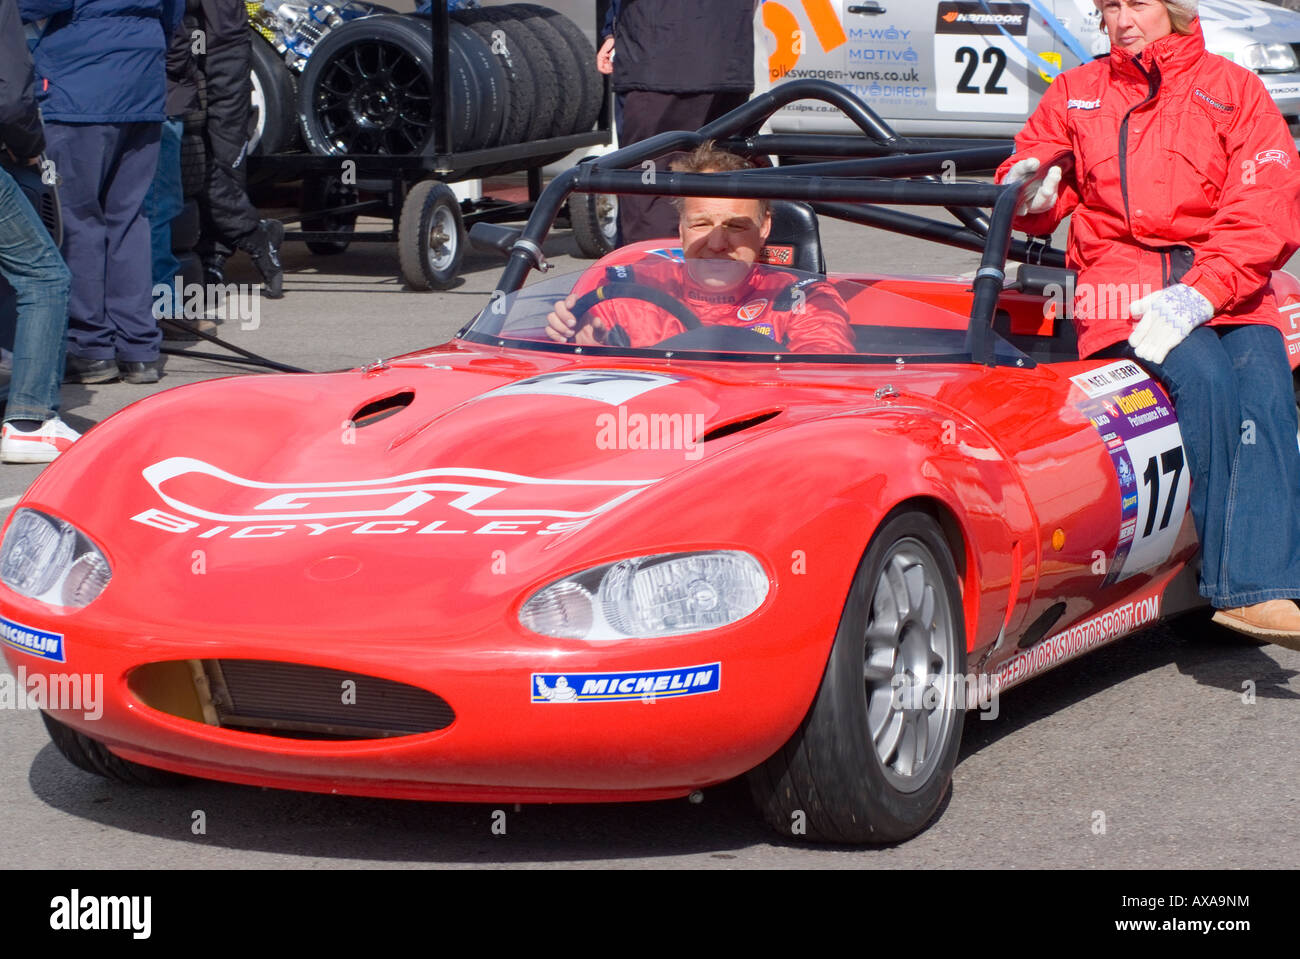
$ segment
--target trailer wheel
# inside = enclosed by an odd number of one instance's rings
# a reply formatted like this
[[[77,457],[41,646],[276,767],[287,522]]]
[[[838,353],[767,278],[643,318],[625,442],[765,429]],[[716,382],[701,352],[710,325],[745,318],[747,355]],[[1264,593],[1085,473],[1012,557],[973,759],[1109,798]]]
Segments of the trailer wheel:
[[[568,200],[570,223],[574,239],[583,258],[597,259],[613,251],[618,245],[618,200],[615,194],[572,194]]]
[[[398,241],[399,260],[403,277],[410,288],[419,291],[448,289],[456,282],[464,250],[464,232],[459,202],[446,184],[436,180],[425,180],[414,186],[407,195],[401,211]]]
[[[357,216],[356,212],[337,214],[328,211],[357,201],[356,188],[343,185],[338,176],[310,176],[303,179],[301,199],[302,226],[303,232],[323,232],[350,233],[354,231]],[[337,255],[346,251],[350,241],[346,239],[306,240],[309,251],[319,255]]]

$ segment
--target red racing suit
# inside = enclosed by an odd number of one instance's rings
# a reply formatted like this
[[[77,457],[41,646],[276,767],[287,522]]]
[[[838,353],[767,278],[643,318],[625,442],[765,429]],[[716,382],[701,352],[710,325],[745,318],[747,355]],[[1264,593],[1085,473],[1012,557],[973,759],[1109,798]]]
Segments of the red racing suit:
[[[1066,262],[1079,273],[1074,308],[1081,357],[1127,339],[1135,323],[1127,309],[1132,300],[1177,283],[1193,286],[1215,307],[1215,324],[1275,323],[1278,305],[1268,285],[1272,271],[1281,267],[1300,245],[1300,161],[1286,123],[1256,74],[1206,50],[1198,18],[1187,36],[1173,33],[1148,44],[1137,57],[1121,49],[1057,76],[1016,140],[1016,153],[997,170],[999,183],[1016,161],[1036,156],[1042,174],[1064,154],[1074,154],[1074,172],[1064,177],[1054,209],[1017,218],[1014,227],[1037,237],[1050,234],[1072,212]]]
[[[629,265],[608,267],[603,275],[584,279],[573,291],[578,297],[599,286],[616,287],[619,282],[632,282],[659,289],[688,306],[705,326],[720,325],[745,328],[767,336],[791,352],[827,354],[852,354],[857,353],[844,301],[827,281],[756,264],[740,287],[722,292],[709,291],[691,280],[685,261],[656,257]],[[686,330],[680,320],[644,299],[613,299],[600,302],[589,311],[603,320],[607,327],[617,324],[625,330],[633,348],[648,347]]]

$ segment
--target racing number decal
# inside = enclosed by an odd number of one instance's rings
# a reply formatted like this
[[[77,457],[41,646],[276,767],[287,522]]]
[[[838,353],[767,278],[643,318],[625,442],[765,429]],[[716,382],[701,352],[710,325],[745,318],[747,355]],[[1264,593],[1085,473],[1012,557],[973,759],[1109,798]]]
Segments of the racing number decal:
[[[938,3],[935,37],[936,106],[939,111],[1014,115],[1025,116],[1029,109],[1029,89],[1027,83],[1027,58],[1021,49],[1027,41],[1030,7],[1022,3],[983,3],[978,0]]]
[[[1085,394],[1075,405],[1090,420],[1108,449],[1117,477],[1120,495],[1120,523],[1116,549],[1102,585],[1106,586],[1164,562],[1173,551],[1187,505],[1190,482],[1185,452],[1175,414],[1162,389],[1136,362],[1121,360],[1071,379]]]
[[[1143,475],[1143,481],[1150,489],[1150,501],[1143,536],[1151,536],[1160,502],[1160,481],[1161,471],[1173,474],[1172,484],[1165,497],[1165,509],[1158,529],[1164,530],[1169,524],[1177,492],[1179,488],[1179,478],[1184,466],[1184,455],[1181,447],[1174,447],[1159,454],[1159,468],[1156,456],[1150,457],[1146,470]]]

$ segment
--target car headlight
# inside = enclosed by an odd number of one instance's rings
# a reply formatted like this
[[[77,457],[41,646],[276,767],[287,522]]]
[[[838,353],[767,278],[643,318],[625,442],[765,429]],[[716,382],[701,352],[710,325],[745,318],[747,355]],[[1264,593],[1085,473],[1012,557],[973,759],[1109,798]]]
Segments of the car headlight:
[[[1242,59],[1243,65],[1259,73],[1286,73],[1300,71],[1300,63],[1290,45],[1283,43],[1254,43],[1246,47]]]
[[[0,546],[0,581],[21,595],[56,606],[83,607],[98,597],[111,579],[111,569],[104,555],[90,539],[66,521],[32,509],[25,508],[17,511]]]
[[[519,611],[520,623],[530,630],[550,637],[598,640],[664,637],[713,629],[734,623],[756,611],[768,594],[770,580],[755,557],[737,550],[650,555],[602,565],[551,583],[531,596]]]

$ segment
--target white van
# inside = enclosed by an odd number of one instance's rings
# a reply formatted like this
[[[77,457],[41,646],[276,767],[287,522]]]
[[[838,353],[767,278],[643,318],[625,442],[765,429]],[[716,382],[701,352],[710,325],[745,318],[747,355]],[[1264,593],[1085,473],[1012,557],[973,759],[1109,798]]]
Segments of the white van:
[[[914,136],[1012,137],[1022,128],[1054,74],[1108,52],[1109,45],[1093,0],[1029,0],[1022,2],[963,0],[764,0],[760,13],[766,34],[769,72],[774,86],[799,77],[821,77],[841,84],[863,99],[900,134]],[[1200,0],[1200,15],[1208,49],[1258,72],[1296,135],[1300,130],[1300,13],[1255,0]],[[803,101],[775,114],[771,128],[777,132],[851,133],[857,129],[834,108]]]

